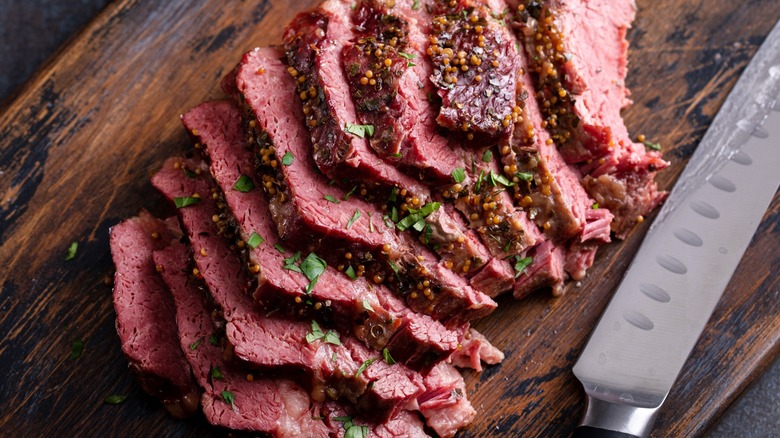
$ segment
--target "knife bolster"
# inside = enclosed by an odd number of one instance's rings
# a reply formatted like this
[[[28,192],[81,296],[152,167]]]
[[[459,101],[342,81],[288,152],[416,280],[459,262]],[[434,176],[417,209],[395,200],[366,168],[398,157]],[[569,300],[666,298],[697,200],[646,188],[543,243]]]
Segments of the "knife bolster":
[[[606,401],[596,398],[589,394],[586,400],[586,408],[580,425],[593,428],[617,432],[631,436],[644,438],[649,436],[660,406],[653,408],[645,408],[632,406],[624,404]]]

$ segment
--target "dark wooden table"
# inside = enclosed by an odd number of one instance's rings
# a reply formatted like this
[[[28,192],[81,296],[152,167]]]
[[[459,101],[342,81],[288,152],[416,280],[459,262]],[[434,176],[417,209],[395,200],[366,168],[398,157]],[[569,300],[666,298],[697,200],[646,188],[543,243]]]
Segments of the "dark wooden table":
[[[113,327],[110,287],[106,282],[112,274],[107,235],[108,227],[146,207],[158,213],[165,212],[161,198],[150,188],[147,176],[165,157],[183,150],[188,144],[177,116],[204,99],[219,97],[217,81],[250,47],[278,42],[282,24],[312,1],[217,2],[212,0],[157,2],[142,0],[117,0],[62,49],[0,112],[0,334],[0,425],[5,433],[29,435],[204,435],[216,433],[201,419],[185,422],[171,420],[154,400],[142,393],[129,375]],[[659,0],[639,2],[640,11],[632,33],[630,85],[636,104],[625,113],[630,130],[660,141],[673,166],[659,177],[663,187],[673,183],[742,70],[780,14],[779,2],[762,0],[744,2]],[[467,374],[470,395],[480,414],[463,436],[556,436],[571,432],[582,409],[582,392],[569,370],[647,228],[646,223],[621,244],[613,244],[602,250],[589,278],[558,300],[540,294],[519,302],[504,299],[498,312],[477,325],[508,354],[506,362],[479,375]],[[780,328],[780,250],[780,199],[777,195],[757,234],[659,418],[657,436],[696,436],[706,431],[734,398],[778,355]],[[128,401],[118,406],[103,405],[104,396],[116,393],[129,395]],[[78,359],[68,358],[75,339],[84,340],[84,354]],[[64,261],[66,250],[73,240],[80,244],[75,260]]]

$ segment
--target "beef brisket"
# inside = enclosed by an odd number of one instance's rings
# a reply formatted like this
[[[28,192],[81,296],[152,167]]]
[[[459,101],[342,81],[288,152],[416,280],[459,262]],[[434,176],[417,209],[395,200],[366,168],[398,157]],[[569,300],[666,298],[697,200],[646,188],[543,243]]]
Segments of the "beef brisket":
[[[516,12],[519,34],[524,43],[536,81],[536,89],[547,127],[567,162],[578,163],[585,177],[584,184],[589,193],[602,207],[610,209],[615,216],[612,228],[619,238],[624,238],[633,225],[665,198],[666,194],[658,191],[654,179],[655,173],[668,165],[656,151],[645,151],[644,145],[631,141],[619,112],[630,102],[624,80],[627,72],[627,48],[626,33],[635,15],[635,4],[629,0],[588,2],[580,0],[559,0],[546,2],[510,0],[510,4]]]
[[[261,139],[257,149],[261,171],[275,168],[275,179],[269,180],[272,211],[285,211],[285,215],[274,214],[274,218],[281,227],[280,235],[303,244],[311,244],[310,232],[327,239],[330,257],[335,265],[351,266],[355,264],[364,266],[366,276],[378,283],[385,283],[405,298],[410,307],[417,311],[454,323],[484,316],[495,307],[495,303],[483,294],[473,290],[464,279],[455,274],[442,263],[437,263],[435,256],[406,233],[396,234],[392,218],[384,220],[382,212],[373,205],[355,196],[343,195],[312,169],[308,161],[309,145],[299,133],[300,129],[283,122],[296,123],[294,115],[300,111],[288,100],[277,99],[263,92],[265,80],[277,83],[288,81],[273,49],[262,49],[248,53],[238,75],[238,87],[254,114],[250,118],[263,133],[254,136],[256,142]],[[411,204],[420,208],[412,210],[399,224],[409,221],[406,227],[411,228],[439,207],[436,203],[421,204],[419,198],[413,198]],[[289,164],[274,167],[273,163],[286,156]],[[261,67],[264,73],[258,77],[256,73]]]
[[[189,273],[192,269],[190,251],[186,245],[176,242],[167,248],[154,252],[155,263],[162,268],[161,275],[167,284],[176,304],[176,319],[181,347],[192,367],[193,373],[199,384],[204,390],[202,401],[203,410],[207,420],[212,424],[233,429],[268,433],[278,437],[327,436],[329,431],[322,420],[318,420],[320,413],[320,404],[312,401],[310,396],[298,385],[290,380],[268,378],[237,362],[225,359],[222,348],[211,341],[213,334],[220,330],[212,317],[216,307],[205,288],[199,286],[200,282]]]
[[[512,54],[515,50],[508,31],[499,21],[493,18],[491,11],[483,2],[467,0],[431,2],[433,8],[432,33],[427,51],[433,62],[434,70],[431,80],[438,86],[438,94],[442,100],[438,123],[454,132],[461,134],[476,144],[490,145],[508,137],[514,115],[515,98],[514,93],[518,66]]]
[[[482,362],[487,364],[494,365],[501,363],[505,357],[502,351],[491,344],[486,337],[474,329],[470,327],[461,343],[461,348],[449,358],[449,362],[458,367],[465,368],[471,368],[478,372],[482,371]]]
[[[180,236],[175,220],[163,222],[143,211],[139,217],[129,219],[113,227],[110,232],[111,252],[116,269],[113,294],[115,310],[117,314],[116,329],[120,338],[123,352],[130,362],[129,366],[142,388],[148,393],[160,399],[171,414],[179,418],[191,416],[198,409],[199,393],[190,375],[190,368],[179,346],[174,316],[174,306],[162,280],[158,277],[153,259],[153,251],[163,248]]]
[[[476,414],[476,412],[466,397],[465,383],[460,373],[451,365],[444,363],[438,363],[425,378],[426,392],[418,398],[418,402],[420,411],[426,419],[426,423],[442,438],[448,438],[454,436],[457,431],[471,423]]]
[[[246,293],[250,275],[243,269],[241,259],[228,247],[228,242],[213,229],[213,214],[216,202],[212,196],[202,196],[200,202],[178,209],[195,251],[196,274],[202,276],[216,303],[222,310],[226,323],[226,335],[236,356],[255,365],[266,368],[301,369],[308,375],[314,399],[321,400],[326,396],[346,399],[361,406],[374,406],[374,410],[364,413],[382,421],[415,398],[421,390],[420,376],[402,365],[389,368],[378,364],[369,366],[363,371],[357,355],[369,356],[369,349],[348,337],[341,339],[335,330],[329,337],[309,338],[318,332],[316,323],[292,322],[268,315],[263,316]],[[191,178],[176,169],[174,158],[165,168],[177,170],[178,180],[168,171],[155,175],[152,183],[173,201],[189,193],[211,192],[207,178]],[[199,168],[197,163],[187,162],[186,167]],[[397,389],[392,392],[385,390],[389,386]]]
[[[536,247],[529,253],[532,260],[530,264],[518,274],[517,280],[515,284],[514,295],[515,299],[521,299],[532,292],[541,288],[550,287],[554,295],[559,296],[563,293],[563,283],[567,277],[564,271],[565,263],[565,247],[555,245],[550,241],[546,241]]]
[[[237,109],[229,103],[216,102],[201,105],[187,113],[183,120],[190,131],[196,130],[202,139],[204,150],[212,159],[211,169],[213,174],[226,190],[225,198],[233,213],[224,208],[217,214],[221,222],[236,224],[242,230],[244,242],[251,240],[251,233],[256,232],[264,241],[250,251],[251,269],[257,271],[259,282],[253,296],[264,306],[298,318],[317,318],[341,327],[352,327],[352,333],[375,349],[388,348],[396,359],[414,368],[419,368],[450,354],[457,347],[458,335],[427,316],[413,313],[383,286],[371,286],[364,277],[357,277],[353,280],[330,267],[326,268],[311,291],[307,293],[308,280],[302,274],[283,268],[296,253],[280,240],[271,226],[273,222],[262,194],[258,189],[243,193],[231,188],[231,184],[243,175],[251,179],[256,179],[252,162],[252,153],[234,143],[240,132],[237,119]],[[231,220],[235,212],[237,221]]]

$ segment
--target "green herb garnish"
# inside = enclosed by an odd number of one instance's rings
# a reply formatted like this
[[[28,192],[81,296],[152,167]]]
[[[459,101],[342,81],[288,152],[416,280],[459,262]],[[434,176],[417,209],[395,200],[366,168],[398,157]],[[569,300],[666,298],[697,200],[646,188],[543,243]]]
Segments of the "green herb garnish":
[[[355,280],[357,277],[356,273],[353,267],[350,264],[345,271],[345,274],[353,280]]]
[[[199,204],[201,200],[199,197],[174,197],[174,203],[177,208],[182,208],[193,205]]]
[[[190,344],[189,349],[192,351],[196,350],[199,346],[204,340],[204,337],[202,337],[198,339]]]
[[[72,242],[67,251],[66,258],[65,256],[65,261],[69,261],[74,259],[76,256],[78,248],[78,242],[73,241],[75,242]]]
[[[643,144],[648,148],[652,150],[659,151],[662,149],[660,143],[653,143],[649,141],[644,141]]]
[[[275,245],[274,243],[274,248],[279,252],[283,254],[287,251],[286,250],[280,243],[276,243]]]
[[[212,379],[220,380],[224,380],[224,376],[218,366],[213,366],[210,372]]]
[[[112,405],[115,405],[123,403],[127,398],[127,396],[123,395],[114,394],[108,396],[104,399],[104,403]]]
[[[348,222],[346,226],[347,229],[349,229],[354,223],[356,221],[362,216],[359,210],[355,210],[355,212],[352,217]]]
[[[330,329],[327,333],[323,332],[319,325],[316,321],[312,321],[311,328],[312,326],[312,331],[306,335],[306,339],[307,343],[312,343],[320,339],[324,342],[336,345],[342,345],[338,333]]]
[[[514,266],[515,272],[516,270],[515,278],[517,278],[524,273],[526,268],[533,262],[533,258],[531,257],[520,258],[519,256],[515,256],[516,262]]]
[[[491,150],[489,149],[487,149],[484,153],[482,157],[482,161],[488,163],[493,159],[493,155]]]
[[[362,305],[364,309],[370,312],[374,312],[374,310],[368,300],[362,300]]]
[[[247,239],[247,244],[253,249],[257,248],[258,246],[264,242],[264,240],[257,232],[253,232],[248,240]]]
[[[282,159],[282,164],[286,166],[290,166],[293,162],[294,161],[294,157],[292,153],[290,151],[286,151]]]
[[[374,362],[379,358],[373,358],[367,360],[361,364],[355,375],[355,377],[357,377],[361,374]]]
[[[357,185],[356,185],[346,194],[345,195],[343,198],[344,201],[347,201],[352,194],[356,191],[357,187]]]
[[[392,357],[388,349],[384,348],[382,351],[382,355],[385,362],[389,365],[394,365],[396,362]]]
[[[457,183],[461,183],[465,180],[466,176],[465,171],[463,168],[456,168],[452,173],[453,180]]]
[[[425,205],[419,209],[408,209],[409,213],[407,216],[397,223],[397,228],[402,231],[403,231],[411,227],[418,231],[423,231],[425,224],[425,218],[432,213],[439,209],[441,205],[439,202],[432,202]]]
[[[222,391],[221,393],[222,397],[225,402],[225,403],[230,404],[233,410],[235,410],[236,409],[235,404],[235,398],[234,394],[230,391]]]
[[[519,179],[524,181],[529,182],[533,181],[533,174],[530,172],[518,172],[516,175]]]
[[[212,334],[209,338],[209,342],[211,345],[218,346],[219,344],[219,339],[217,335],[216,334]]]
[[[84,347],[84,343],[81,339],[77,339],[72,342],[71,350],[70,359],[74,360],[80,358],[83,352]]]
[[[346,123],[346,131],[360,138],[365,138],[366,136],[371,137],[374,135],[375,130],[374,126],[370,124],[365,125]]]
[[[302,273],[301,268],[297,264],[301,259],[301,252],[299,251],[292,256],[283,260],[283,269],[290,270],[295,272]]]
[[[325,194],[324,199],[332,203],[336,204],[340,204],[341,201],[340,201],[331,195],[326,195]]]
[[[598,210],[600,207],[599,203],[597,202],[595,203],[590,207],[594,210]]]
[[[311,293],[311,291],[316,284],[320,276],[327,269],[327,263],[313,252],[312,252],[301,262],[300,271],[306,276],[310,283],[306,291],[307,293]]]
[[[252,179],[245,175],[241,175],[234,185],[233,188],[238,191],[244,193],[251,192],[255,187],[254,183],[253,183]]]

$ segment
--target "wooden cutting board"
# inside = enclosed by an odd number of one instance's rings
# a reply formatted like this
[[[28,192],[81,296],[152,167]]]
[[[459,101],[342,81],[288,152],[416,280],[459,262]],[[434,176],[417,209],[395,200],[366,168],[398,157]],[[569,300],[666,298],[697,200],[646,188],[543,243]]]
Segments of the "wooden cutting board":
[[[282,25],[314,1],[181,1],[117,0],[54,57],[0,113],[0,425],[1,434],[36,436],[207,436],[228,434],[208,426],[202,418],[184,422],[171,419],[156,400],[143,394],[130,375],[115,332],[110,281],[112,270],[108,244],[108,228],[145,207],[160,215],[170,213],[147,180],[164,158],[189,148],[178,115],[205,99],[221,98],[218,81],[251,47],[279,43]],[[636,104],[625,112],[630,131],[660,142],[672,166],[658,177],[662,187],[671,187],[740,73],[780,15],[780,1],[655,0],[639,2],[639,15],[629,36],[632,43],[630,84]],[[480,415],[460,436],[562,436],[572,432],[583,406],[583,392],[569,371],[648,227],[646,221],[626,241],[602,248],[587,281],[568,287],[566,296],[556,299],[541,293],[519,302],[503,298],[499,311],[476,326],[507,353],[505,362],[480,374],[466,373],[470,398]],[[655,436],[701,435],[731,402],[778,354],[780,331],[780,196],[776,196],[751,246],[660,415]],[[102,400],[111,393],[129,396],[124,405],[105,405]],[[84,340],[84,351],[79,359],[70,359],[72,341]],[[65,261],[66,251],[72,242],[79,242],[75,260]]]

